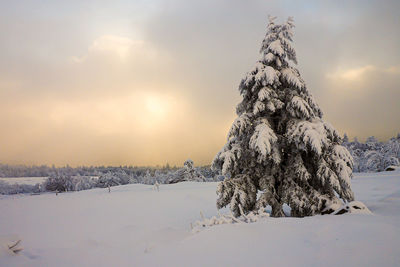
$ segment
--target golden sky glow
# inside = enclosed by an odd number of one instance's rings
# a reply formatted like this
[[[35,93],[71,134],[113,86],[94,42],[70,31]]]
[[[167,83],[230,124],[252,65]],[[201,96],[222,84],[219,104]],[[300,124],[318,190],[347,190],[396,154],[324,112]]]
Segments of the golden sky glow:
[[[325,119],[341,132],[362,139],[370,135],[385,139],[400,132],[400,107],[398,103],[400,78],[399,36],[398,1],[388,1],[382,6],[379,1],[362,2],[355,1],[345,5],[316,1],[297,2],[285,1],[258,1],[226,3],[222,1],[165,1],[153,0],[149,1],[99,1],[95,3],[83,1],[44,1],[39,4],[32,1],[10,1],[0,3],[0,163],[23,164],[90,165],[162,165],[167,163],[180,166],[188,158],[193,159],[196,165],[210,164],[214,156],[223,145],[229,128],[235,116],[235,108],[240,99],[237,88],[241,79],[257,60],[260,43],[265,33],[267,14],[278,15],[280,20],[290,15],[296,20],[295,40],[300,72],[325,114]]]

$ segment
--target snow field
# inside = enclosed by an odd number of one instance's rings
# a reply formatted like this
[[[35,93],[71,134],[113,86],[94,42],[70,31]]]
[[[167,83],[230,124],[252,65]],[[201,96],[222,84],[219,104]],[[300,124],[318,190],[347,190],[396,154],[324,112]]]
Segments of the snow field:
[[[6,196],[0,199],[0,266],[379,266],[398,266],[400,259],[400,173],[385,172],[378,174],[356,174],[351,183],[357,200],[364,202],[374,215],[347,214],[339,216],[329,215],[300,218],[267,218],[255,223],[227,224],[207,228],[194,235],[191,231],[190,224],[200,219],[200,210],[209,218],[218,214],[215,205],[217,183],[203,183],[187,182],[169,185],[161,185],[159,193],[149,185],[136,184],[112,187],[110,193],[105,189],[95,189],[77,192],[63,193],[58,195],[47,193],[36,196]],[[7,251],[6,244],[18,238],[22,240],[21,245],[24,249],[17,256]]]
[[[12,184],[17,184],[24,185],[22,184],[34,185],[39,183],[40,184],[44,182],[47,178],[48,177],[15,177],[17,178],[11,177],[13,178],[0,177],[0,181],[7,182],[5,183]]]

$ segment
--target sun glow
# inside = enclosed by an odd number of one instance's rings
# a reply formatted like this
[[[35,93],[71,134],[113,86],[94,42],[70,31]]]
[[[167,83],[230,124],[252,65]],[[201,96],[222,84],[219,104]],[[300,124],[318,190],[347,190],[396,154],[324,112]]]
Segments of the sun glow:
[[[158,96],[152,95],[150,95],[146,97],[146,99],[145,106],[148,113],[150,113],[153,117],[160,118],[165,116],[168,108],[168,102],[162,99]]]
[[[174,112],[176,109],[176,99],[172,96],[164,94],[157,92],[153,92],[149,93],[146,93],[139,98],[142,99],[142,103],[140,103],[141,113],[138,117],[142,126],[148,129],[165,129],[170,122],[173,117],[174,119]]]
[[[354,82],[355,81],[359,81],[363,80],[364,76],[369,72],[376,70],[375,66],[371,65],[367,65],[362,67],[349,69],[339,69],[335,72],[326,74],[326,77],[332,79],[337,79]]]

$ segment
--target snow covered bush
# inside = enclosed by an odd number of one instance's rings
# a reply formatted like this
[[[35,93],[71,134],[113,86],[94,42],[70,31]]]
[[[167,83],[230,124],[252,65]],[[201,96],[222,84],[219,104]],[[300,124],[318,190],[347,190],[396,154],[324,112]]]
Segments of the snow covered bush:
[[[74,186],[74,190],[76,191],[87,190],[93,188],[95,188],[97,185],[97,178],[88,176],[83,176],[77,175],[79,176],[75,176],[73,180]]]
[[[47,192],[48,191],[57,191],[61,192],[66,191],[73,191],[75,188],[73,180],[74,179],[70,176],[65,174],[59,173],[61,174],[55,174],[47,178],[48,179],[44,182],[44,186]]]
[[[191,223],[192,233],[195,233],[199,232],[205,228],[207,228],[218,225],[225,224],[245,223],[249,223],[256,222],[264,218],[268,218],[270,215],[263,209],[261,209],[256,212],[250,212],[246,215],[241,209],[241,216],[237,216],[235,217],[232,213],[223,215],[218,212],[218,216],[214,216],[210,218],[205,218],[202,212],[200,212],[201,220],[196,221],[193,225]]]
[[[114,186],[121,185],[121,181],[119,177],[110,172],[107,172],[107,173],[100,176],[97,181],[97,187],[104,188],[111,186]]]
[[[274,23],[275,18],[270,18],[266,35],[261,46],[261,58],[240,83],[239,90],[243,98],[236,108],[237,117],[229,131],[226,144],[213,160],[213,168],[230,177],[219,184],[217,205],[218,209],[228,205],[235,216],[241,216],[241,208],[246,215],[268,205],[272,207],[271,216],[277,217],[284,216],[282,208],[284,202],[291,207],[291,215],[298,217],[319,214],[334,204],[355,200],[350,185],[353,163],[351,155],[345,147],[341,146],[341,138],[334,128],[328,123],[322,120],[322,113],[295,66],[297,62],[296,55],[292,42],[294,22],[290,17],[283,25]],[[258,196],[259,191],[263,192]]]
[[[113,176],[115,176],[118,181],[118,183],[122,185],[129,184],[131,182],[132,178],[132,177],[128,175],[125,171],[121,170],[116,170],[118,171],[113,172]]]

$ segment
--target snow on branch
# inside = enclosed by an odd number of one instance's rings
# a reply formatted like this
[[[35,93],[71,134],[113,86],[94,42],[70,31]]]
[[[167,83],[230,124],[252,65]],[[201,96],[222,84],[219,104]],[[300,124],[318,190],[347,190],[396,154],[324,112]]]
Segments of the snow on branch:
[[[303,81],[297,71],[290,67],[288,68],[282,69],[281,72],[282,78],[290,85],[294,86],[300,90],[304,88],[305,86]]]
[[[270,24],[274,24],[276,19],[278,18],[276,16],[268,15],[268,19]]]
[[[329,145],[329,143],[325,131],[324,124],[320,119],[315,119],[311,121],[298,121],[294,123],[289,128],[287,132],[287,136],[289,141],[294,142],[298,148],[302,150],[307,151],[307,146],[309,146],[317,155],[321,155],[323,148]]]
[[[243,94],[244,93],[243,89],[246,88],[251,88],[255,85],[253,84],[266,86],[269,85],[279,84],[279,75],[280,75],[279,71],[275,70],[273,67],[264,65],[261,61],[260,61],[255,64],[255,65],[251,71],[247,73],[246,77],[242,80],[240,88],[241,88],[241,93]]]
[[[268,85],[272,85],[276,82],[279,81],[279,77],[278,76],[279,72],[274,69],[273,67],[269,66],[263,66],[262,68],[258,68],[258,70],[255,76],[255,80],[261,84],[265,85],[264,86]]]
[[[264,87],[259,91],[258,96],[258,100],[261,101],[268,100],[272,97],[277,97],[277,95],[275,91],[270,88],[266,87]]]
[[[321,159],[318,166],[317,175],[323,186],[328,185],[332,186],[332,187],[336,192],[340,192],[341,191],[341,187],[339,181],[339,179],[333,170],[332,170],[324,159]]]
[[[291,100],[287,105],[287,109],[289,112],[293,117],[309,119],[314,116],[314,114],[311,108],[307,102],[305,100],[298,96],[294,96]]]
[[[265,110],[265,105],[264,103],[260,101],[256,101],[256,103],[254,105],[253,110],[253,114],[256,115],[261,112]]]
[[[299,154],[298,155],[297,154],[293,160],[293,162],[291,165],[295,174],[297,179],[303,182],[305,182],[311,179],[311,175],[305,166],[303,160]]]
[[[249,223],[257,222],[262,219],[268,218],[270,215],[263,209],[261,209],[257,212],[251,212],[246,215],[244,214],[243,209],[239,205],[240,209],[241,215],[240,217],[236,217],[231,213],[222,215],[218,210],[218,216],[214,216],[210,218],[205,218],[202,212],[200,212],[201,220],[196,221],[194,224],[191,224],[192,233],[197,233],[203,230],[213,226],[225,224]]]
[[[319,117],[320,118],[322,118],[323,113],[322,112],[319,107],[319,106],[316,102],[312,94],[310,93],[305,89],[301,94],[301,97],[306,100],[308,104],[312,109],[315,115]],[[335,131],[332,126],[333,131]],[[304,92],[305,91],[307,92]]]
[[[274,132],[270,127],[269,123],[266,119],[262,119],[258,125],[257,125],[253,134],[250,139],[249,145],[251,149],[255,150],[256,151],[260,154],[259,159],[259,161],[262,161],[266,159],[267,155],[269,155],[271,152],[273,144],[277,142],[278,139]]]
[[[279,38],[284,49],[289,60],[292,60],[296,65],[297,63],[296,52],[291,42],[292,38],[292,34],[291,34],[286,31],[287,32],[282,32],[279,34]]]
[[[236,160],[240,159],[241,155],[241,149],[239,145],[232,143],[228,142],[223,148],[216,156],[213,161],[212,165],[213,169],[221,169],[222,174],[225,175],[229,173],[235,166],[235,164]]]
[[[263,57],[265,58],[263,58],[266,64],[268,64],[272,62],[276,59],[276,56],[272,53],[268,53]]]
[[[334,128],[329,122],[324,121],[323,124],[324,128],[326,132],[327,137],[332,141],[334,142],[338,142],[340,141],[340,137],[338,133]]]
[[[270,112],[272,113],[276,111],[276,109],[275,105],[273,101],[269,101],[266,105],[266,109]]]
[[[289,16],[286,23],[288,25],[292,28],[293,27],[295,27],[294,20],[293,16]]]
[[[283,56],[284,52],[284,50],[282,46],[281,42],[278,38],[277,40],[271,42],[268,46],[268,50],[272,52],[276,55],[281,56],[279,57]]]
[[[14,253],[12,254],[17,254],[23,250],[22,246],[21,248],[20,245],[21,241],[19,238],[19,240],[12,242],[11,243],[7,245],[10,252]]]
[[[234,136],[239,136],[243,134],[248,126],[250,125],[250,117],[251,115],[247,113],[245,113],[236,118],[231,127],[228,134],[228,140]]]
[[[332,150],[330,157],[331,163],[334,167],[335,173],[337,174],[338,180],[340,184],[341,190],[337,192],[340,196],[348,201],[354,200],[354,195],[350,188],[351,184],[352,171],[353,165],[353,160],[351,155],[348,150],[344,147],[340,145],[335,145]]]

